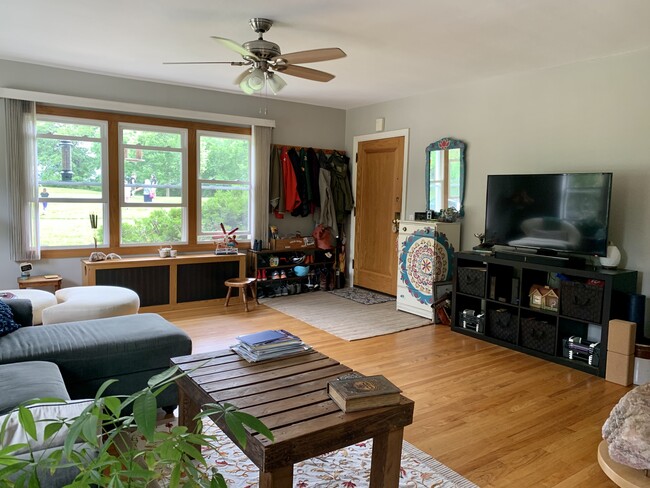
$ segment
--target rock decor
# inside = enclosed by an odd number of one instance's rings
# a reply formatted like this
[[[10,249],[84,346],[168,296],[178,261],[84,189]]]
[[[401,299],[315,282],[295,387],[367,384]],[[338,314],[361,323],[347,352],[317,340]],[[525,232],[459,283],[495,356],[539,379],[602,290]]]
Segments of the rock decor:
[[[611,459],[621,464],[638,469],[650,469],[650,382],[636,388],[625,394],[611,412],[602,429],[602,435],[608,444],[608,451]]]

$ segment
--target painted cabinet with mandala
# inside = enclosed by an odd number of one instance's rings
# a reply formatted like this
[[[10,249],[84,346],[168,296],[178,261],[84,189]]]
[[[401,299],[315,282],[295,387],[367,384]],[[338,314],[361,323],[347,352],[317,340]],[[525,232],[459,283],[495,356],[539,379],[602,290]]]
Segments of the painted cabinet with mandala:
[[[447,281],[451,280],[454,253],[460,249],[460,223],[446,223],[431,221],[402,221],[399,225],[397,304],[397,309],[432,319],[433,288],[434,282]]]

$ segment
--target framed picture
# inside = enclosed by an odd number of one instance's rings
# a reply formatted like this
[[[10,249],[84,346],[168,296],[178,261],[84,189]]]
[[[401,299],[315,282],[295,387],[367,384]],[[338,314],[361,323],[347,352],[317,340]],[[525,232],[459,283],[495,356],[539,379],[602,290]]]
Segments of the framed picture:
[[[439,281],[433,283],[433,324],[451,325],[450,315],[451,313],[452,281]]]

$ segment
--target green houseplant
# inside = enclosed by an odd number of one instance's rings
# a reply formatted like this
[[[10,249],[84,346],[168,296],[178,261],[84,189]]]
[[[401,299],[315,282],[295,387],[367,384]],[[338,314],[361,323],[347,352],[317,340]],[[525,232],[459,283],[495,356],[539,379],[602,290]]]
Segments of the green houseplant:
[[[197,429],[193,432],[182,426],[175,426],[167,431],[157,430],[158,416],[156,397],[184,374],[174,367],[149,379],[148,386],[129,396],[102,396],[108,386],[117,380],[106,381],[80,414],[71,418],[54,418],[43,421],[36,420],[29,407],[37,401],[17,407],[14,413],[29,442],[4,443],[11,415],[6,416],[0,428],[0,487],[39,487],[58,470],[75,468],[78,472],[72,482],[66,485],[72,487],[155,487],[162,480],[171,488],[179,486],[194,487],[226,487],[224,479],[215,469],[208,466],[201,450],[215,448],[215,437],[202,432],[202,420],[206,417],[222,417],[240,444],[245,445],[247,427],[273,440],[272,433],[260,420],[227,404],[205,404],[197,418]],[[45,443],[65,433],[63,445],[48,450],[46,455],[39,455],[34,451],[31,441]],[[39,399],[38,403],[61,402],[55,399]]]

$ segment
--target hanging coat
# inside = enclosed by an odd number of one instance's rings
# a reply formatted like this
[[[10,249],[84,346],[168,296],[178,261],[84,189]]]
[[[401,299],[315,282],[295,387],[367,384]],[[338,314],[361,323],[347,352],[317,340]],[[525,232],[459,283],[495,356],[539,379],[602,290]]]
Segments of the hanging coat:
[[[305,172],[302,166],[300,155],[294,148],[288,150],[288,156],[294,171],[296,182],[299,204],[295,206],[291,212],[291,216],[305,216],[309,215],[309,205],[307,199]]]
[[[298,191],[296,176],[292,163],[289,157],[287,148],[283,146],[281,153],[281,163],[283,179],[285,207],[286,211],[293,212],[298,206],[299,208],[301,202]]]
[[[352,211],[354,205],[350,181],[348,171],[348,164],[349,158],[339,153],[334,152],[329,159],[329,163],[331,167],[332,179],[331,188],[336,214],[336,219],[338,223],[342,223],[347,215]]]
[[[331,187],[331,174],[329,170],[322,167],[319,172],[320,207],[321,207],[319,223],[327,227],[331,227],[334,236],[339,236],[338,228]]]

